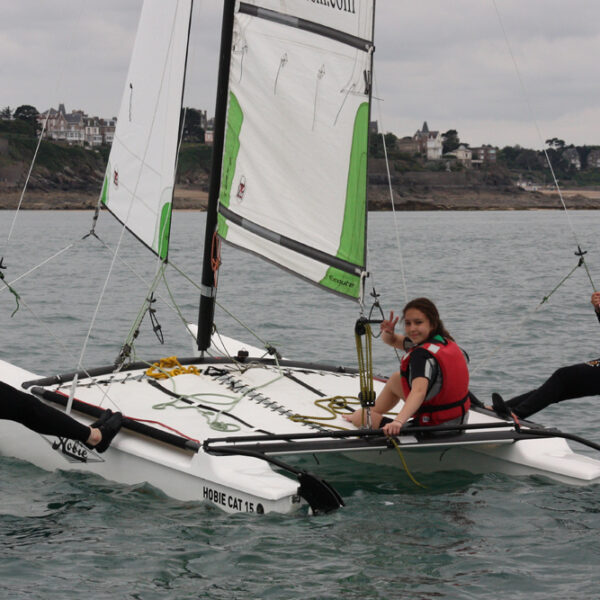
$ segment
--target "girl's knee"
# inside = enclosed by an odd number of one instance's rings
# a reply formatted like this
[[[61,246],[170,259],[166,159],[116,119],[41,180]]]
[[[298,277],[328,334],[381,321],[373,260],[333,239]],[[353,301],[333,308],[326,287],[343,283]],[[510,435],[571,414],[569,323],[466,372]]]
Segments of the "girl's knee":
[[[390,377],[385,387],[389,387],[399,398],[403,398],[402,382],[402,378],[400,372],[394,372]]]

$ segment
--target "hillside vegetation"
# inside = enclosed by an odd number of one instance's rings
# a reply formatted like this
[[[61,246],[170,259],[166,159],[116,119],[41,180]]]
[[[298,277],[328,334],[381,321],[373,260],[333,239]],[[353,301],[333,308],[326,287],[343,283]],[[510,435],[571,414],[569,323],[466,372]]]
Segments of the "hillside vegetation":
[[[516,186],[517,181],[524,181],[541,187],[549,185],[552,181],[542,153],[517,147],[500,149],[497,162],[470,169],[455,161],[440,160],[429,162],[418,156],[395,150],[395,135],[385,134],[395,205],[401,209],[498,208],[519,208],[552,207],[557,203],[555,197],[525,191]],[[28,187],[29,195],[37,199],[31,207],[53,207],[59,201],[61,208],[94,206],[99,194],[109,154],[109,146],[102,146],[91,149],[54,142],[42,141]],[[22,189],[38,140],[31,122],[16,120],[0,120],[0,208],[12,207],[15,195]],[[193,142],[183,142],[179,158],[176,183],[185,201],[177,205],[197,209],[204,205],[209,182],[212,146]],[[374,209],[390,209],[389,186],[381,136],[371,138],[369,166],[369,208]],[[551,148],[548,152],[563,186],[574,188],[600,188],[600,169],[577,169],[562,157],[559,149]],[[597,203],[585,201],[580,207],[595,207]],[[71,206],[74,198],[82,199]]]

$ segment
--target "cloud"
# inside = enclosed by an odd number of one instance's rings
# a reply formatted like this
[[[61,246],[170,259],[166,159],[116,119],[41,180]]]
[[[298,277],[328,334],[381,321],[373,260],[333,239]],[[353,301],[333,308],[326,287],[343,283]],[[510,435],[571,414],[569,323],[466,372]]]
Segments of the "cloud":
[[[400,136],[412,134],[426,120],[433,129],[457,129],[461,138],[475,146],[483,143],[540,146],[535,121],[546,137],[558,137],[577,144],[594,143],[598,99],[600,95],[600,33],[600,1],[583,0],[424,0],[420,2],[377,1],[375,58],[377,94],[382,100],[380,107],[374,105],[373,116],[381,120],[381,127]],[[117,111],[142,0],[104,0],[100,4],[91,0],[22,0],[4,4],[0,29],[0,106],[32,104],[42,111],[63,101],[69,110],[77,107],[97,116],[113,116]],[[222,1],[208,0],[195,6],[185,105],[214,111],[216,77]]]
[[[597,23],[600,16],[600,4],[585,0],[567,3],[550,0],[531,0],[524,2],[505,0],[478,2],[471,0],[427,0],[420,3],[399,3],[378,21],[377,70],[379,93],[385,100],[382,112],[384,120],[383,128],[403,135],[412,133],[425,120],[437,130],[457,129],[462,139],[475,145],[483,143],[539,145],[535,122],[552,137],[556,135],[577,143],[590,143],[592,122],[584,123],[580,115],[594,113],[600,86],[600,69],[597,61],[600,45]]]

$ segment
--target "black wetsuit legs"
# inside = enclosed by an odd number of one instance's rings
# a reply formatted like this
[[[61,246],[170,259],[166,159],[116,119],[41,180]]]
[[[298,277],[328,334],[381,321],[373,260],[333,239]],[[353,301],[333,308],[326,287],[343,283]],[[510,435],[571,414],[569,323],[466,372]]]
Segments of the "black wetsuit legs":
[[[45,404],[33,396],[0,382],[0,419],[12,420],[22,424],[32,430],[42,434],[58,436],[80,441],[86,442],[90,434],[90,428],[80,423],[68,415]]]
[[[580,363],[560,368],[554,372],[548,380],[538,388],[516,397],[506,402],[507,406],[520,418],[526,418],[551,404],[580,397],[598,395],[600,394],[600,361],[592,361],[588,363]]]

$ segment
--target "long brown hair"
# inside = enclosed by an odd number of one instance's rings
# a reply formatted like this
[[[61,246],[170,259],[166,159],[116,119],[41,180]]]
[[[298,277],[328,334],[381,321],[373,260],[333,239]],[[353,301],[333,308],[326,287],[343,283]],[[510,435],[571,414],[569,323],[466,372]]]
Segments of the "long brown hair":
[[[431,336],[435,335],[439,335],[454,342],[454,339],[446,329],[439,315],[439,313],[434,303],[426,297],[421,297],[409,301],[405,306],[403,310],[403,317],[408,309],[417,309],[424,314],[429,321],[432,327],[432,331]]]

